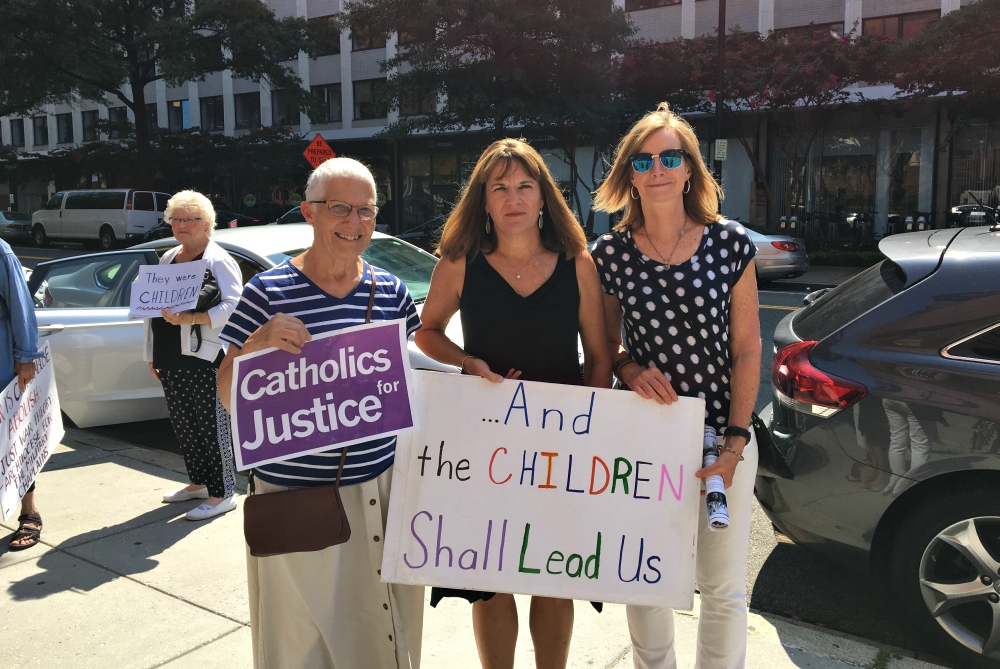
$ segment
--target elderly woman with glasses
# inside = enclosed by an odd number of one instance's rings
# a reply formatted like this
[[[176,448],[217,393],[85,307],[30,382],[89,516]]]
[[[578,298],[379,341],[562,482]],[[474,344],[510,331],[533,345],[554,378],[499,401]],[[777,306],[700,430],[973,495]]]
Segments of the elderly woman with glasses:
[[[149,362],[151,374],[162,383],[172,424],[181,447],[191,484],[180,490],[163,496],[163,502],[182,502],[195,499],[205,500],[185,515],[190,520],[204,520],[236,509],[234,457],[229,436],[228,416],[219,402],[216,387],[216,374],[228,346],[219,336],[238,302],[242,286],[240,268],[226,251],[211,240],[216,212],[207,197],[194,191],[181,191],[169,199],[164,215],[180,245],[166,252],[160,260],[160,265],[187,262],[204,259],[208,265],[202,293],[218,291],[220,300],[206,311],[162,312],[162,316],[144,320],[145,340],[144,359]],[[214,277],[215,289],[207,274]]]
[[[753,243],[740,223],[722,219],[717,212],[722,191],[705,167],[693,128],[664,104],[638,121],[620,142],[612,168],[596,194],[595,207],[624,213],[614,232],[601,237],[592,253],[603,285],[608,341],[616,377],[641,397],[669,405],[680,395],[705,399],[705,425],[719,436],[720,454],[715,464],[695,473],[700,478],[722,475],[726,488],[731,525],[724,531],[709,532],[705,505],[701,505],[696,570],[701,605],[695,666],[704,669],[740,669],[745,665],[747,622],[745,587],[753,489],[757,463],[756,443],[749,427],[758,389],[761,350]],[[658,607],[627,606],[636,669],[676,668],[672,610]]]
[[[256,557],[247,552],[251,628],[255,669],[294,667],[321,669],[365,667],[403,669],[419,666],[424,588],[380,582],[382,548],[396,439],[390,436],[350,446],[340,481],[341,500],[353,532],[350,541],[321,550]],[[348,158],[334,158],[324,163],[309,176],[301,212],[313,230],[313,244],[306,252],[252,278],[222,336],[232,344],[219,373],[220,395],[228,402],[233,381],[233,363],[237,357],[273,347],[295,354],[314,336],[363,324],[371,302],[371,321],[403,320],[408,334],[421,326],[416,307],[404,283],[387,271],[370,265],[361,257],[373,235],[377,212],[375,180],[365,165]],[[342,447],[259,466],[253,470],[256,495],[335,483]]]

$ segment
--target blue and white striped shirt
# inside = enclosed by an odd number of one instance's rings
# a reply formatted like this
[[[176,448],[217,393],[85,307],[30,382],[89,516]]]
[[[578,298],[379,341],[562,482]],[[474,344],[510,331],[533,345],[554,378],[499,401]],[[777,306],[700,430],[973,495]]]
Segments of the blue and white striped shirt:
[[[241,349],[252,333],[279,312],[300,319],[312,336],[364,323],[371,291],[372,271],[376,281],[376,290],[371,318],[372,322],[405,319],[407,335],[413,332],[421,325],[415,305],[404,283],[391,273],[363,262],[362,279],[352,294],[342,299],[327,294],[288,261],[253,277],[244,288],[241,299],[220,337]],[[256,467],[255,475],[270,483],[291,487],[306,487],[328,484],[335,480],[340,458],[341,448]],[[355,485],[375,478],[393,464],[396,437],[388,437],[350,446],[340,485]]]

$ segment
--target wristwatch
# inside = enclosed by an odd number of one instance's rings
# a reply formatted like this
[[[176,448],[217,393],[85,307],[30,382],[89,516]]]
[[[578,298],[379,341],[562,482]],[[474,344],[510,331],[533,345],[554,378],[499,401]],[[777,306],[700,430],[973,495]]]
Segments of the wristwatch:
[[[736,436],[744,438],[748,444],[752,436],[749,430],[734,426],[727,426],[724,431],[724,436]]]

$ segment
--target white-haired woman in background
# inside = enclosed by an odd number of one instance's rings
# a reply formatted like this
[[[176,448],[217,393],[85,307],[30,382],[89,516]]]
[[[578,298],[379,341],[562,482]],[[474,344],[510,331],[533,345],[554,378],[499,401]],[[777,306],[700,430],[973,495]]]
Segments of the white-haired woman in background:
[[[382,549],[396,439],[391,436],[353,445],[348,452],[340,485],[341,500],[353,532],[350,541],[321,550],[256,557],[247,552],[249,600],[255,669],[418,669],[419,661],[424,588],[380,581]],[[218,376],[220,396],[228,406],[233,379],[233,362],[237,357],[272,347],[296,354],[314,336],[363,324],[371,302],[371,322],[403,320],[408,335],[418,329],[421,321],[405,284],[392,274],[370,264],[361,257],[373,235],[377,214],[375,181],[367,167],[351,158],[330,158],[310,175],[301,212],[313,230],[313,243],[306,252],[252,278],[221,337],[232,343]],[[255,494],[269,494],[293,488],[331,485],[336,479],[342,448],[257,466],[253,471]]]
[[[204,520],[235,509],[235,466],[229,431],[228,415],[219,402],[216,386],[217,371],[226,353],[227,344],[218,337],[240,299],[242,283],[239,267],[224,249],[210,239],[216,223],[214,209],[207,197],[194,191],[181,191],[169,199],[164,215],[180,245],[166,252],[159,264],[181,263],[204,259],[218,286],[220,301],[206,311],[162,312],[162,316],[145,320],[144,329],[145,338],[144,359],[149,362],[151,373],[162,383],[173,428],[180,444],[191,485],[163,496],[163,502],[181,502],[194,499],[206,500],[185,515],[190,520]]]

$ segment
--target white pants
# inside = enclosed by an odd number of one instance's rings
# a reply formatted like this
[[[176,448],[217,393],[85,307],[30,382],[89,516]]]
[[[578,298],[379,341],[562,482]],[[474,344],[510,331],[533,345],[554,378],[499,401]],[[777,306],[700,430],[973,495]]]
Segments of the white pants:
[[[923,466],[928,462],[930,453],[930,441],[924,427],[907,404],[898,400],[883,399],[882,403],[890,426],[890,441],[888,455],[892,476],[885,490],[900,494],[909,484],[910,472]],[[906,462],[909,453],[909,463]]]
[[[746,577],[754,482],[757,468],[758,456],[756,440],[752,438],[743,451],[745,461],[738,464],[732,485],[726,492],[731,525],[727,530],[713,532],[708,529],[706,504],[701,501],[696,563],[696,580],[700,593],[700,608],[695,669],[741,669],[745,666],[747,631]],[[633,650],[635,669],[676,669],[673,610],[669,608],[628,605],[626,609]]]
[[[424,587],[383,583],[380,579],[384,527],[392,473],[391,467],[375,480],[341,488],[342,501],[353,532],[348,542],[319,551],[255,558],[247,551],[250,615],[255,669],[419,669]],[[286,488],[256,479],[257,493],[266,494]]]

